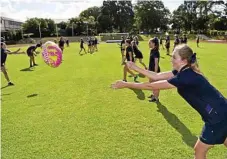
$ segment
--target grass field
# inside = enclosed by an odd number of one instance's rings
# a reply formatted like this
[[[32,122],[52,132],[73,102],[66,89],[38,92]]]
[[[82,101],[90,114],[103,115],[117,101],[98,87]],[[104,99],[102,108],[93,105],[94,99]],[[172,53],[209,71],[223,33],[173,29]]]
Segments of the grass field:
[[[2,103],[1,112],[2,126],[2,159],[9,159],[108,159],[130,159],[134,158],[153,159],[192,159],[194,154],[193,146],[202,129],[203,123],[200,116],[177,94],[176,90],[161,91],[160,96],[160,100],[161,104],[149,103],[147,97],[151,93],[148,91],[143,91],[126,89],[120,90],[112,90],[109,85],[116,80],[122,79],[123,74],[120,62],[120,51],[117,44],[107,44],[103,43],[99,45],[99,52],[82,56],[78,55],[79,47],[79,43],[72,43],[70,47],[65,49],[63,56],[63,63],[57,68],[51,68],[44,63],[40,54],[36,59],[39,66],[29,70],[29,58],[25,55],[9,55],[7,61],[6,65],[10,78],[16,86],[6,87],[7,83],[2,73],[2,82],[1,97]],[[189,43],[198,56],[201,69],[210,82],[227,97],[227,87],[226,83],[227,71],[226,62],[227,64],[227,49],[226,44],[221,44],[201,43],[201,48],[196,48],[195,43]],[[227,149],[221,145],[209,150],[208,159],[227,159]],[[162,71],[171,70],[170,57],[165,55],[165,51],[161,49],[161,59],[160,63]],[[143,51],[145,64],[148,64],[149,51],[147,42],[141,42],[139,48]],[[139,81],[148,81],[147,79],[140,77]],[[128,81],[133,81],[132,77],[128,77]]]

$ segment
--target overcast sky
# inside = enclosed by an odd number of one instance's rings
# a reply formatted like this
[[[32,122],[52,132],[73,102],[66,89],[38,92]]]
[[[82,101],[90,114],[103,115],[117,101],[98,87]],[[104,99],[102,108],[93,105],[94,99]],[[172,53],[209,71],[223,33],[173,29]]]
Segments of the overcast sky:
[[[43,18],[59,19],[60,21],[66,19],[77,16],[81,13],[80,12],[90,7],[95,6],[101,6],[103,0],[1,0],[1,16],[4,16],[10,18],[16,19],[21,21],[25,21],[28,18],[36,17]],[[179,5],[183,3],[183,0],[163,0],[165,6],[171,10],[169,11],[172,11],[178,7]],[[134,4],[135,1],[136,0],[132,0]]]

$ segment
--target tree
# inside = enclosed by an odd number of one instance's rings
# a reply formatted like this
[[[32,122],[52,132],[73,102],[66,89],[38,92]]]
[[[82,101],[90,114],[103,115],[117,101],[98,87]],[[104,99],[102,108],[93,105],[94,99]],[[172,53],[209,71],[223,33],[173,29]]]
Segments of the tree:
[[[38,31],[39,26],[39,22],[38,18],[33,18],[26,20],[26,21],[22,26],[25,33],[33,33],[35,37],[38,37],[39,35],[39,29]]]
[[[55,22],[51,19],[35,18],[30,18],[32,19],[28,19],[23,25],[23,29],[25,32],[26,33],[33,33],[35,37],[39,37],[40,36],[39,33],[39,27],[40,25],[40,29],[42,34],[41,36],[43,37],[52,36],[56,31]]]
[[[93,6],[95,7],[91,7],[81,12],[79,15],[80,18],[88,19],[90,16],[93,16],[95,21],[97,21],[99,15],[101,10],[99,7]]]
[[[202,32],[201,31],[205,33],[209,28],[218,29],[223,29],[224,31],[225,25],[225,17],[223,17],[225,9],[221,9],[216,9],[216,7],[221,5],[222,7],[226,9],[225,4],[223,1],[184,1],[184,3],[179,6],[173,13],[172,20],[172,27],[173,29],[177,29],[179,30],[180,28],[188,31],[195,30]]]
[[[138,1],[134,8],[135,10],[135,22],[139,29],[148,32],[154,32],[158,30],[159,29],[163,30],[167,29],[167,26],[169,22],[170,15],[170,11],[166,8],[165,7],[162,1]]]
[[[133,8],[131,1],[103,1],[103,6],[101,7],[101,11],[97,19],[100,27],[101,27],[102,32],[113,32],[111,31],[116,30],[119,32],[128,32],[132,29],[133,23],[133,19],[134,15]]]

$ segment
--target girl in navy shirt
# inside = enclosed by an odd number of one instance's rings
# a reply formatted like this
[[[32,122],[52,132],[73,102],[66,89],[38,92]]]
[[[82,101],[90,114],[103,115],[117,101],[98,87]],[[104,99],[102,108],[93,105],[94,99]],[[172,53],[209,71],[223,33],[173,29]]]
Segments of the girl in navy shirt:
[[[112,88],[132,88],[137,89],[156,90],[177,88],[178,93],[188,102],[188,104],[200,114],[205,124],[201,133],[201,135],[197,141],[194,148],[195,152],[195,158],[201,159],[205,159],[208,151],[213,145],[220,144],[224,144],[227,148],[227,99],[213,86],[209,82],[202,74],[198,68],[196,62],[196,55],[188,45],[184,44],[175,47],[172,58],[173,71],[165,72],[161,73],[149,72],[148,71],[138,67],[133,63],[130,62],[126,64],[130,68],[158,82],[150,83],[130,83],[122,81],[118,81],[114,84],[112,84]]]
[[[14,85],[10,80],[8,74],[6,70],[5,65],[7,58],[7,54],[19,54],[19,53],[20,49],[19,49],[16,51],[12,52],[8,50],[7,49],[6,44],[2,42],[1,43],[1,70],[4,75],[6,80],[7,80],[8,84],[8,86],[10,86]],[[25,52],[20,52],[20,53],[24,53]]]
[[[167,55],[169,55],[169,54],[170,50],[169,52],[170,46],[170,38],[168,34],[166,37],[166,39],[165,46],[167,50]]]
[[[30,61],[30,67],[37,66],[39,66],[35,63],[35,59],[34,55],[35,57],[37,52],[35,51],[38,47],[42,47],[41,46],[40,44],[36,44],[38,45],[33,46],[35,45],[28,47],[27,52],[28,57],[29,55]]]
[[[146,70],[147,68],[143,61],[141,60],[143,60],[143,56],[142,52],[138,49],[136,42],[136,41],[133,40],[131,43],[132,44],[133,52],[135,55],[135,62],[136,62],[138,58],[141,65],[142,64]]]
[[[126,49],[126,54],[123,59],[122,64],[123,66],[124,64],[123,75],[123,81],[127,82],[127,72],[130,73],[134,78],[135,83],[138,77],[138,75],[134,74],[127,66],[126,64],[125,66],[125,60],[129,61],[134,62],[133,50],[131,45],[131,41],[130,39],[126,39],[125,41]]]
[[[159,43],[158,38],[154,38],[149,40],[149,46],[151,50],[150,51],[149,67],[149,71],[152,71],[158,73],[160,72],[159,59],[160,61],[159,45]],[[158,99],[159,95],[159,90],[152,90],[153,94],[150,95],[152,96],[148,96],[151,98],[150,102],[156,102],[160,99]],[[150,81],[148,82],[150,82],[154,81],[150,79]]]

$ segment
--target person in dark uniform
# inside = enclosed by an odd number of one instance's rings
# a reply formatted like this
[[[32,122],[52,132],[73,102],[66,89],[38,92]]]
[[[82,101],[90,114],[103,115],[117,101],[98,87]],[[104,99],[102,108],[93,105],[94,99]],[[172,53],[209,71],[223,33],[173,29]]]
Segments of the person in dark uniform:
[[[199,47],[200,38],[198,34],[196,41],[197,45],[197,47]]]
[[[98,51],[98,46],[97,48],[98,42],[98,41],[96,37],[94,39],[94,45],[95,51]]]
[[[88,44],[88,53],[92,53],[92,41],[91,37],[89,37],[87,42]]]
[[[121,38],[120,48],[121,50],[122,60],[123,62],[125,50],[125,40],[123,36]]]
[[[133,40],[132,34],[130,37],[129,35],[130,42],[134,41]]]
[[[69,47],[69,40],[67,38],[66,43],[67,47]]]
[[[136,81],[138,77],[139,76],[135,74],[130,70],[128,68],[126,64],[125,66],[125,60],[134,62],[133,50],[131,45],[131,41],[130,39],[126,39],[125,41],[126,49],[126,56],[124,56],[122,63],[123,66],[124,64],[123,75],[123,80],[126,81],[127,81],[127,72],[131,74],[134,78],[135,83]]]
[[[195,154],[195,159],[205,159],[209,149],[210,149],[215,145],[224,144],[227,148],[227,100],[204,76],[199,69],[196,61],[196,55],[189,46],[184,44],[176,46],[174,50],[172,58],[173,71],[171,71],[160,73],[149,72],[137,66],[131,62],[127,63],[128,67],[156,81],[152,83],[134,83],[121,81],[117,81],[116,83],[112,84],[112,88],[117,89],[123,88],[127,88],[153,90],[161,90],[177,88],[177,91],[184,100],[194,109],[198,112],[204,121],[204,125],[201,134],[196,143],[194,147]]]
[[[159,42],[157,38],[156,37],[154,38],[149,40],[150,55],[149,64],[149,71],[152,71],[158,73],[160,72],[160,68],[159,63],[160,59],[159,46]],[[151,95],[149,97],[151,98],[150,102],[158,102],[159,100],[159,90],[153,90]],[[154,82],[151,80],[149,80],[149,82]]]
[[[164,48],[163,43],[163,39],[164,38],[160,37],[160,47],[161,45],[163,50]]]
[[[168,53],[170,53],[170,49],[169,51],[170,47],[170,36],[168,35],[167,34],[166,39],[165,46],[167,50],[167,55],[171,55]]]
[[[91,45],[92,53],[94,53],[95,49],[95,40],[93,36],[91,39]]]
[[[133,41],[135,41],[136,45],[138,46],[139,45],[139,41],[137,36],[134,36]]]
[[[63,38],[64,37],[60,37],[59,43],[59,47],[62,51],[62,53],[63,53],[65,41]]]
[[[184,44],[184,38],[185,37],[181,36],[179,38],[179,44]]]
[[[146,70],[147,68],[145,64],[144,64],[142,60],[143,60],[143,56],[142,52],[138,49],[136,42],[137,41],[132,41],[131,43],[133,51],[133,52],[135,55],[135,62],[136,62],[138,58],[141,65],[142,64]]]
[[[184,33],[183,38],[182,44],[183,42],[183,44],[187,44],[187,40],[188,40],[186,35]]]
[[[30,67],[37,66],[39,66],[35,63],[35,59],[34,56],[36,56],[37,52],[35,51],[38,47],[42,47],[40,46],[42,45],[38,44],[34,46],[30,46],[27,50],[27,54],[30,58]]]
[[[176,46],[180,43],[180,41],[178,37],[178,35],[175,35],[174,47],[173,50],[174,50]]]
[[[85,53],[87,53],[84,47],[84,42],[82,38],[80,40],[80,50],[79,54],[82,55],[80,54],[83,49]]]
[[[8,50],[5,43],[3,42],[1,42],[1,70],[4,75],[6,80],[7,80],[8,84],[8,86],[10,86],[14,85],[10,80],[8,74],[6,70],[5,65],[7,58],[7,54],[18,54],[20,50],[19,48],[18,50],[13,52]],[[23,53],[25,52],[20,52]]]

